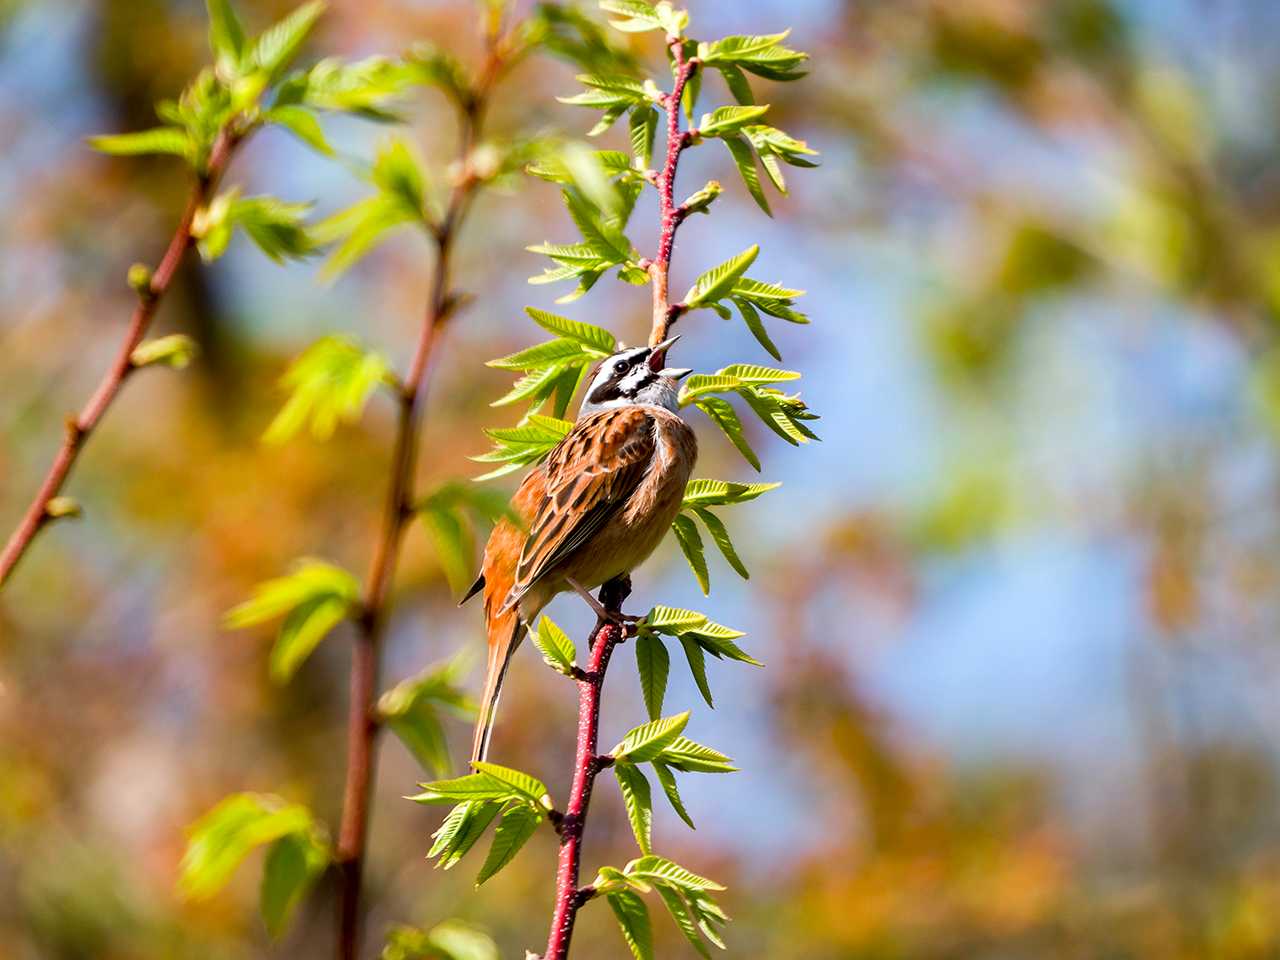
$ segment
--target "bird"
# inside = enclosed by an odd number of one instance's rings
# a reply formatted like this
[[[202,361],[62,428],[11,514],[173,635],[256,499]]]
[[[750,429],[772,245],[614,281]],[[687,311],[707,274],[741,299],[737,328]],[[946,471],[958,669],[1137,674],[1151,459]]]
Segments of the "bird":
[[[667,353],[678,335],[655,345],[623,349],[602,360],[592,373],[573,427],[540,464],[525,477],[511,501],[512,516],[498,521],[486,543],[480,575],[460,603],[482,591],[488,646],[485,680],[473,743],[472,766],[486,759],[498,703],[509,662],[536,616],[558,594],[572,590],[582,596],[601,618],[613,619],[588,591],[637,568],[658,546],[679,510],[697,455],[696,435],[679,414],[678,382],[693,371],[665,367]]]

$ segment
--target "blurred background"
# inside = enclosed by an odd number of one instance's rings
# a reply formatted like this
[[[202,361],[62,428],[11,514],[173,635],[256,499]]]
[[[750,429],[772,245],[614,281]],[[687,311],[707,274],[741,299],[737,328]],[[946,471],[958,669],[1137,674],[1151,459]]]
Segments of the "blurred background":
[[[694,150],[681,170],[686,193],[712,175],[728,188],[713,217],[690,220],[675,250],[675,288],[757,238],[763,251],[754,275],[804,288],[813,325],[772,331],[820,421],[821,442],[796,450],[753,432],[775,494],[723,513],[754,576],[748,585],[715,557],[707,600],[670,544],[636,576],[635,610],[659,601],[698,609],[750,633],[744,643],[768,668],[713,663],[717,710],[707,710],[678,662],[667,704],[693,707],[690,734],[735,756],[742,773],[682,779],[696,834],[659,808],[657,849],[727,884],[729,956],[748,958],[1271,958],[1280,956],[1280,582],[1280,366],[1275,319],[1280,308],[1280,7],[1268,0],[691,0],[694,36],[783,30],[814,59],[805,82],[758,87],[777,124],[823,152],[767,221],[745,195],[723,150]],[[225,632],[220,614],[302,554],[365,569],[382,498],[393,411],[384,399],[328,442],[258,443],[281,399],[275,383],[290,358],[323,333],[354,332],[404,369],[428,290],[426,245],[406,234],[329,287],[312,263],[276,268],[240,238],[215,266],[190,263],[161,310],[156,333],[188,332],[203,348],[193,368],[136,377],[94,437],[69,486],[87,516],[47,530],[0,599],[0,958],[224,958],[327,955],[333,892],[322,884],[283,943],[272,946],[256,914],[257,862],[210,904],[183,903],[173,891],[186,825],[231,790],[264,790],[308,803],[331,825],[339,817],[349,633],[336,631],[285,688],[267,679],[271,630]],[[0,0],[0,529],[10,531],[51,457],[66,413],[83,402],[115,348],[131,303],[126,266],[158,256],[187,191],[179,162],[95,156],[83,136],[151,126],[153,101],[176,93],[207,57],[200,0]],[[483,426],[508,425],[518,413],[487,407],[510,381],[481,362],[543,338],[521,313],[564,292],[524,283],[544,265],[525,245],[573,236],[553,185],[532,181],[482,200],[461,244],[459,284],[479,300],[448,329],[432,384],[421,482],[478,474]],[[382,740],[370,869],[369,953],[390,925],[462,917],[485,926],[512,958],[543,941],[551,904],[555,838],[546,830],[497,878],[475,891],[476,859],[442,874],[423,859],[442,811],[400,800],[424,775],[400,742]],[[387,684],[482,641],[479,609],[459,609],[420,527],[407,541],[390,630]],[[422,38],[474,59],[473,5],[465,0],[334,0],[311,48],[317,54],[396,53]],[[530,648],[514,664],[493,750],[565,794],[577,704]],[[331,212],[365,193],[345,162],[324,161],[275,130],[254,139],[229,179]],[[593,119],[552,99],[575,92],[571,67],[538,56],[505,85],[493,127],[583,130]],[[679,363],[705,370],[763,355],[743,329],[704,313],[682,323]],[[564,311],[638,342],[648,328],[647,292],[607,282]],[[602,788],[591,811],[586,866],[625,862],[634,847],[615,789]],[[445,105],[428,91],[413,103],[411,136],[439,171],[454,153]],[[610,677],[605,741],[644,716],[629,650]],[[575,956],[625,956],[613,919],[603,907],[583,911]],[[748,479],[742,459],[701,419],[702,476]],[[327,132],[351,159],[369,157],[382,130],[337,120]],[[655,915],[659,957],[693,956],[665,916]],[[579,638],[589,625],[580,603],[561,598],[550,612]],[[286,12],[285,0],[240,0],[256,29]],[[460,721],[449,729],[460,754],[470,734]],[[633,235],[651,246],[652,214]]]

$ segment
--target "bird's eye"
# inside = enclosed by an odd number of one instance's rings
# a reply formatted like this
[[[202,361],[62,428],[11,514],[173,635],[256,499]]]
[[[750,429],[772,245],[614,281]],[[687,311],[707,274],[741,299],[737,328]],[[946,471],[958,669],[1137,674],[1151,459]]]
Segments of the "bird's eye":
[[[624,374],[629,370],[631,365],[629,361],[625,360],[621,360],[615,367],[615,373],[620,374]]]

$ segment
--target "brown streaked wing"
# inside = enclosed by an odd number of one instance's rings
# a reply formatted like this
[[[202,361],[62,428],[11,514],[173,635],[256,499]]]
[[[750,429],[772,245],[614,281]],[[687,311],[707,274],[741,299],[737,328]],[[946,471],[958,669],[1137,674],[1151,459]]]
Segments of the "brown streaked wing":
[[[532,585],[596,532],[639,486],[654,456],[656,440],[651,416],[641,408],[621,408],[594,413],[580,422],[551,453],[545,464],[546,490],[532,517],[531,528],[520,557],[516,580],[506,603],[516,602]]]

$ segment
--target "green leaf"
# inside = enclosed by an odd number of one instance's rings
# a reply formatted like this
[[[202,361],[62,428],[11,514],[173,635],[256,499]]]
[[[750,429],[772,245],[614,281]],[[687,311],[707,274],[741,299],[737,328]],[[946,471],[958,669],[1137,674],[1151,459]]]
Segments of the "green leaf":
[[[748,329],[764,349],[776,360],[781,361],[782,357],[779,350],[770,337],[764,324],[758,313],[749,301],[739,297],[731,297],[733,302]]]
[[[608,356],[617,350],[617,341],[613,334],[606,329],[580,321],[574,320],[532,307],[525,307],[526,313],[542,328],[561,337],[575,341],[583,347],[601,357]]]
[[[663,886],[684,891],[699,892],[724,890],[725,886],[694,873],[668,859],[654,855],[646,855],[631,861],[624,869],[624,873],[628,876],[641,879],[655,886]]]
[[[673,809],[691,829],[696,829],[692,820],[684,806],[677,787],[675,776],[667,765],[660,760],[655,759],[652,764],[655,773]]]
[[[773,216],[761,184],[756,166],[754,154],[747,140],[739,135],[725,135],[722,140],[729,151],[749,193],[766,215]]]
[[[259,36],[250,52],[249,61],[254,67],[263,71],[273,82],[295,58],[303,43],[327,5],[321,0],[313,0],[297,8]]]
[[[364,350],[355,341],[344,337],[330,336],[321,339],[306,350],[288,369],[281,379],[281,385],[291,396],[264,433],[263,441],[269,444],[280,444],[292,439],[306,426],[317,440],[328,440],[340,422],[353,423],[359,419],[370,395],[377,386],[390,382],[391,376],[385,360],[378,354]]]
[[[318,109],[346,113],[382,121],[393,121],[399,118],[388,109],[415,79],[414,71],[401,62],[380,55],[353,62],[330,58],[322,60],[303,72],[292,74],[279,85],[273,106],[302,105]]]
[[[743,71],[735,65],[727,62],[715,64],[735,100],[741,105],[753,105],[755,101],[750,85]]]
[[[659,113],[650,105],[641,105],[631,109],[629,121],[629,132],[631,148],[636,163],[642,170],[651,167]]]
[[[278,264],[288,259],[300,259],[315,252],[315,245],[304,223],[305,216],[311,208],[310,204],[285,202],[270,196],[233,199],[227,215],[227,224],[240,227],[268,257]]]
[[[751,501],[765,493],[780,487],[782,483],[741,483],[730,481],[703,479],[699,478],[689,482],[686,487],[682,506],[686,508],[706,506],[738,504]]]
[[[207,0],[207,11],[209,19],[209,46],[220,64],[224,62],[233,68],[238,66],[244,54],[246,39],[242,24],[229,0]]]
[[[156,365],[162,365],[177,369],[186,368],[198,353],[198,345],[191,337],[181,334],[175,334],[144,341],[135,348],[130,355],[130,365],[135,368]]]
[[[270,848],[265,861],[260,898],[261,913],[269,933],[273,938],[279,938],[287,927],[290,918],[307,892],[329,863],[330,855],[327,845],[312,831],[289,834],[275,841]]]
[[[631,730],[610,752],[616,761],[626,761],[634,764],[648,761],[661,754],[665,747],[678,738],[688,722],[690,714],[686,711],[680,714],[648,722]]]
[[[406,59],[406,64],[410,69],[410,75],[415,82],[435,87],[446,92],[454,103],[465,106],[471,96],[470,87],[465,70],[455,57],[429,43],[417,43]]]
[[[627,815],[640,851],[645,854],[651,853],[652,833],[652,801],[650,784],[640,769],[631,763],[615,763],[614,769],[622,794]]]
[[[519,804],[506,809],[497,828],[487,856],[477,877],[476,886],[480,886],[509,863],[535,832],[544,817],[528,805]]]
[[[662,28],[663,24],[652,5],[642,0],[600,0],[599,6],[602,11],[621,17],[621,20],[610,20],[610,25],[624,32],[642,32]]]
[[[665,886],[658,886],[657,890],[678,928],[690,944],[700,955],[709,960],[710,954],[698,931],[698,925],[681,892]]]
[[[192,825],[188,831],[188,841],[180,869],[179,888],[185,897],[195,900],[207,899],[223,888],[236,868],[252,850],[291,835],[309,837],[316,827],[309,811],[303,805],[287,803],[276,796],[240,792],[226,798]]]
[[[699,276],[683,299],[685,306],[691,309],[720,299],[731,291],[734,285],[755,260],[759,252],[759,245],[753,245],[740,254]]]
[[[269,671],[272,679],[277,683],[287,683],[301,665],[330,631],[350,615],[354,602],[354,598],[336,595],[315,597],[298,605],[285,617],[270,656]]]
[[[766,103],[746,106],[738,105],[724,106],[702,116],[697,127],[698,134],[704,137],[718,137],[738,132],[761,117],[770,109]]]
[[[781,370],[760,365],[735,363],[719,370],[718,374],[735,378],[744,383],[769,383],[789,381],[799,379],[801,374],[794,371]]]
[[[510,796],[550,810],[552,805],[549,793],[545,785],[538,779],[521,771],[491,763],[481,761],[473,764],[476,770],[491,777],[495,780],[508,786],[511,790]]]
[[[464,692],[461,683],[470,669],[470,656],[463,652],[446,662],[428,666],[418,673],[401,681],[382,694],[378,701],[378,716],[387,720],[409,714],[424,705],[446,709],[460,718],[471,719],[476,711],[476,703]]]
[[[655,607],[641,620],[641,625],[665,633],[676,635],[699,627],[707,622],[707,615],[691,610],[660,605]]]
[[[714,708],[713,698],[710,689],[706,671],[705,655],[701,646],[692,635],[680,635],[678,638],[685,652],[691,673],[700,692],[708,706]]]
[[[701,520],[724,557],[734,570],[744,579],[749,579],[749,573],[736,551],[727,530],[722,521],[712,513],[704,508],[695,508],[694,513]]]
[[[424,707],[407,714],[387,719],[386,724],[401,741],[428,774],[439,775],[451,769],[451,758],[444,729],[434,710]]]
[[[793,81],[805,75],[800,70],[809,55],[790,49],[781,44],[788,32],[778,34],[754,36],[731,36],[709,43],[698,44],[698,56],[708,65],[734,64],[760,76],[782,82]]]
[[[636,657],[643,697],[650,719],[655,720],[660,717],[669,675],[669,654],[663,642],[649,632],[642,632],[637,638],[635,647]]]
[[[318,119],[309,111],[301,107],[289,105],[275,106],[263,114],[264,122],[276,124],[285,128],[304,143],[323,155],[334,156],[334,150],[327,141]]]
[[[549,366],[560,367],[565,361],[574,360],[589,362],[596,355],[584,353],[582,346],[575,341],[562,337],[532,346],[513,354],[485,362],[487,367],[515,371],[525,371],[542,369]]]
[[[322,561],[308,558],[301,561],[289,575],[264,582],[255,587],[252,598],[229,611],[223,619],[227,629],[237,629],[285,617],[271,655],[270,673],[277,682],[286,682],[325,635],[338,623],[352,614],[359,602],[360,589],[358,581],[347,571]]]
[[[407,798],[422,804],[436,804],[454,802],[525,800],[524,795],[513,786],[486,773],[480,772],[457,778],[440,780],[420,784],[424,792]]]
[[[647,102],[648,97],[640,81],[623,75],[605,76],[583,74],[576,78],[587,87],[587,91],[571,97],[558,97],[559,102],[570,105],[575,105],[612,111],[620,108],[624,109]]]
[[[746,438],[744,429],[738,416],[731,404],[719,397],[703,396],[694,401],[695,405],[705,413],[720,429],[742,455],[758,472],[761,468],[761,463]]]
[[[701,537],[693,520],[683,515],[679,515],[672,521],[672,527],[681,550],[694,574],[704,595],[709,595],[709,573],[706,562],[704,548]]]
[[[561,628],[544,615],[541,619],[537,630],[531,634],[531,638],[547,663],[558,671],[566,675],[571,675],[576,656],[576,650],[573,642]]]
[[[455,866],[475,844],[501,809],[501,803],[480,800],[461,803],[451,812],[433,836],[434,843],[427,857],[437,859],[436,867],[448,870]]]
[[[635,960],[654,960],[651,922],[646,905],[639,895],[628,890],[622,890],[617,892],[608,894],[606,898],[615,915],[625,940]]]
[[[388,930],[388,942],[381,955],[381,960],[500,960],[498,949],[492,938],[477,928],[458,920],[448,920],[427,931],[405,925],[397,925]]]
[[[161,127],[132,133],[101,135],[88,138],[89,145],[97,151],[113,155],[125,156],[155,154],[169,154],[183,157],[189,160],[194,156],[194,148],[188,135],[184,130],[173,127]]]
[[[737,768],[733,767],[731,758],[711,748],[680,736],[665,747],[658,759],[662,762],[685,772],[697,772],[720,773],[736,772]]]

